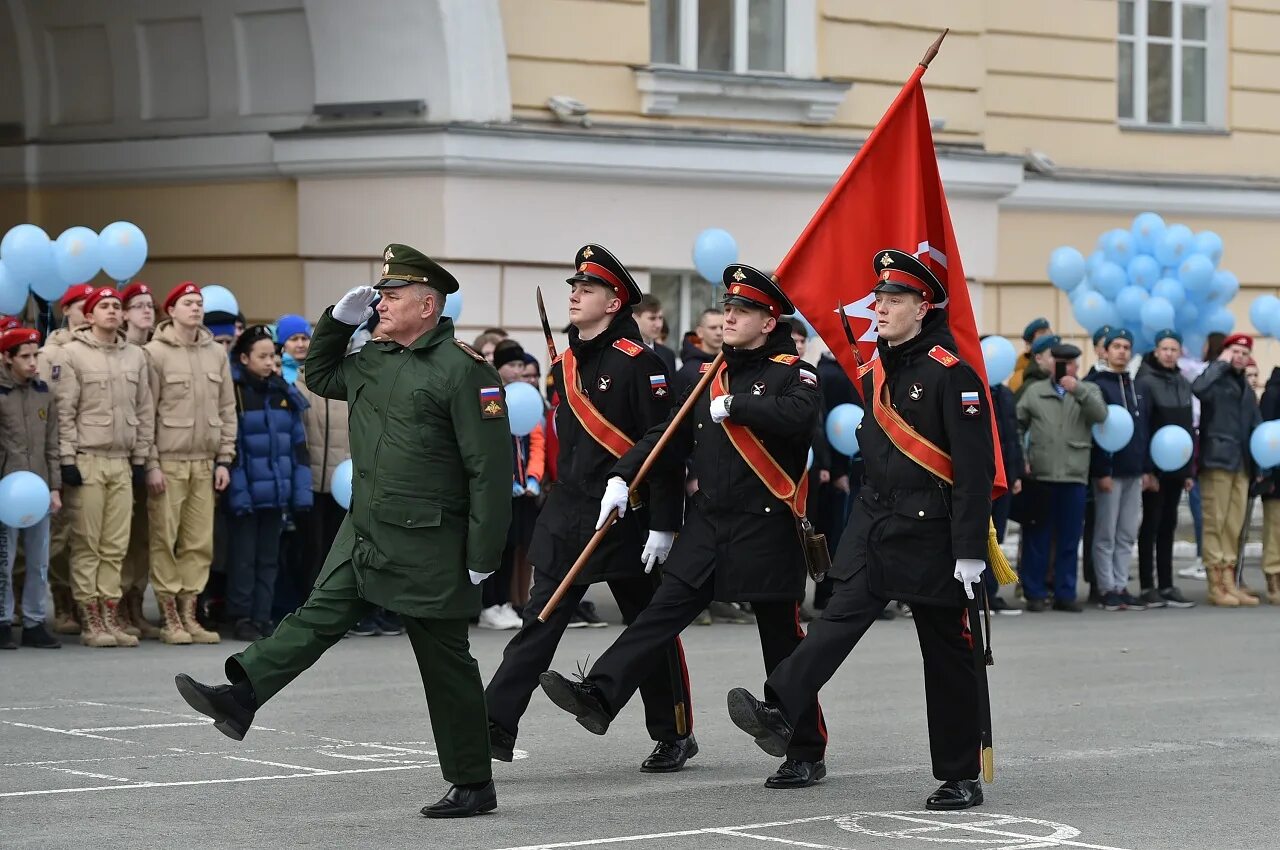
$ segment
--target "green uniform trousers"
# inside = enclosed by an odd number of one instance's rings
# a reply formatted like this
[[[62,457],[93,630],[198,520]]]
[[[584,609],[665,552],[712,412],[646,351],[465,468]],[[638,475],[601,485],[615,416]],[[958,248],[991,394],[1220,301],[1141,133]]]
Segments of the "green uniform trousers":
[[[491,760],[483,686],[476,660],[470,655],[467,619],[428,619],[403,617],[422,677],[433,735],[444,779],[451,784],[486,782],[492,778]],[[359,595],[354,567],[348,560],[324,572],[303,606],[283,619],[272,636],[254,642],[242,652],[228,658],[225,671],[232,683],[249,678],[259,707],[319,659],[322,654],[341,639],[350,628],[373,611],[375,607]]]

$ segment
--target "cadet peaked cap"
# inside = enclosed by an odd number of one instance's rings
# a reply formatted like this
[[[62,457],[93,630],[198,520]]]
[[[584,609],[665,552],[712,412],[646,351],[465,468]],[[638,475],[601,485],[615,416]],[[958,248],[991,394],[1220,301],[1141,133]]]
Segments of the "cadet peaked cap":
[[[1170,328],[1166,328],[1156,332],[1154,336],[1154,342],[1158,345],[1163,339],[1173,339],[1181,345],[1183,341],[1182,336],[1175,330]]]
[[[1108,333],[1110,333],[1113,329],[1111,325],[1103,325],[1094,332],[1092,336],[1092,341],[1095,346],[1103,342]]]
[[[918,295],[931,304],[941,304],[948,298],[945,288],[930,268],[918,258],[906,252],[894,249],[885,249],[876,253],[873,259],[873,267],[878,279],[877,285],[873,288],[873,292],[895,293],[908,292]]]
[[[796,309],[770,275],[746,265],[733,265],[725,268],[722,274],[722,282],[727,290],[723,300],[724,305],[737,304],[767,310],[775,319],[784,314],[792,314]]]
[[[1052,350],[1052,354],[1055,359],[1067,361],[1076,359],[1080,357],[1082,352],[1076,345],[1069,344],[1058,344],[1053,346]]]
[[[95,289],[86,297],[83,309],[86,314],[91,313],[101,301],[109,299],[115,299],[121,301],[123,305],[120,293],[115,288],[104,286]]]
[[[1253,346],[1253,340],[1251,336],[1241,333],[1237,333],[1226,337],[1224,341],[1224,348],[1234,345],[1240,345],[1252,351]]]
[[[1033,354],[1039,354],[1061,343],[1061,338],[1055,334],[1039,337],[1031,344],[1031,350]]]
[[[173,308],[182,297],[193,294],[200,295],[203,301],[202,291],[194,282],[186,281],[175,286],[168,294],[163,303],[163,309],[167,312]]]
[[[41,340],[41,334],[37,329],[17,327],[5,330],[0,335],[0,352],[9,352],[24,344],[32,343],[39,344]]]
[[[1037,317],[1026,325],[1022,334],[1022,339],[1026,342],[1030,343],[1037,333],[1042,330],[1050,330],[1050,323],[1045,317]]]
[[[1119,339],[1127,340],[1131,345],[1134,341],[1132,332],[1125,328],[1114,328],[1109,331],[1104,338],[1104,344],[1109,347],[1111,343]]]
[[[575,259],[575,274],[565,280],[568,284],[579,283],[598,284],[608,286],[623,303],[623,307],[639,303],[643,294],[627,269],[619,260],[606,249],[596,244],[589,244],[582,247],[577,253]]]
[[[133,298],[142,295],[152,295],[152,290],[145,282],[135,281],[126,286],[121,292],[122,303],[127,306],[129,301]]]
[[[87,283],[70,286],[59,301],[60,305],[64,311],[73,304],[86,298],[97,288],[90,283]]]
[[[22,327],[22,323],[20,319],[14,316],[0,315],[0,333],[13,329]]]
[[[393,243],[387,246],[383,255],[384,263],[379,282],[374,285],[374,289],[397,288],[416,283],[426,284],[446,295],[458,291],[459,283],[448,271],[425,255],[413,248],[405,245]]]

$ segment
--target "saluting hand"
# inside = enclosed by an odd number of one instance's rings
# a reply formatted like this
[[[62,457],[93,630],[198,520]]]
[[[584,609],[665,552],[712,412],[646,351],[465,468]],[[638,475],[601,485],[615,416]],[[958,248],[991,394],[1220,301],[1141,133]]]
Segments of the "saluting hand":
[[[332,309],[331,314],[334,319],[344,324],[357,326],[363,324],[373,313],[371,305],[379,297],[377,292],[372,286],[364,285],[355,287],[346,293]]]

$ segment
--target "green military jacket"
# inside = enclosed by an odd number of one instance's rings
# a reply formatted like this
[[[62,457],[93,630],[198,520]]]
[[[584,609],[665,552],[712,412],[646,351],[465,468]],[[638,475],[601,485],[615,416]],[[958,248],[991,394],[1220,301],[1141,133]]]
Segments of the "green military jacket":
[[[407,347],[377,337],[352,356],[343,356],[354,327],[337,321],[327,311],[317,324],[305,364],[308,389],[324,397],[348,402],[353,478],[351,507],[321,573],[320,582],[345,561],[352,561],[362,598],[407,616],[448,619],[474,616],[479,611],[480,589],[469,581],[468,570],[486,574],[498,568],[510,521],[512,466],[511,438],[500,380],[492,366],[454,339],[454,324],[447,318]]]

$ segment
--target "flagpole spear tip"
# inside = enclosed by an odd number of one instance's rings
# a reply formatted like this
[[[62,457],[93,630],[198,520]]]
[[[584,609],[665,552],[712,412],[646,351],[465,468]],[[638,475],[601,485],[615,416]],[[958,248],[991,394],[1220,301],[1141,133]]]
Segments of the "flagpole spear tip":
[[[921,67],[928,68],[931,62],[939,51],[942,43],[949,31],[949,28],[945,28],[935,41],[928,49],[919,63]]]

